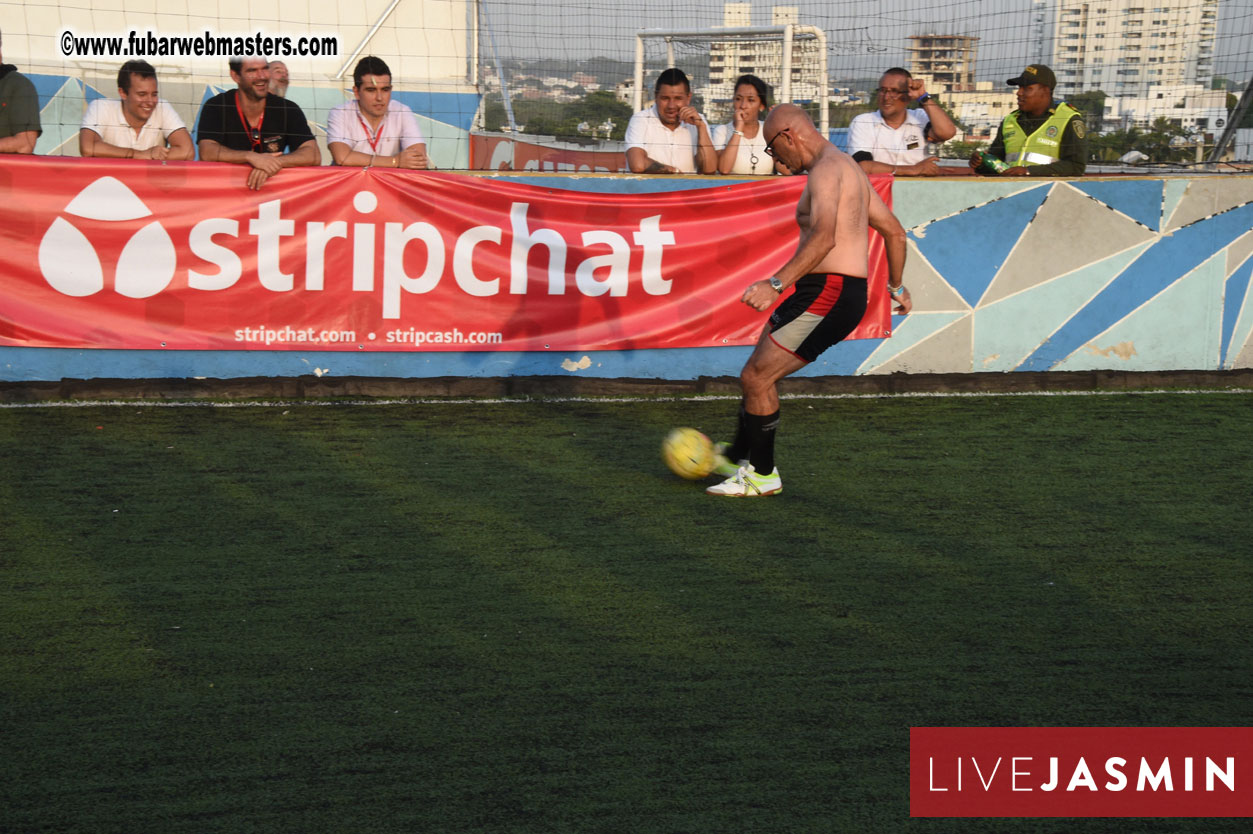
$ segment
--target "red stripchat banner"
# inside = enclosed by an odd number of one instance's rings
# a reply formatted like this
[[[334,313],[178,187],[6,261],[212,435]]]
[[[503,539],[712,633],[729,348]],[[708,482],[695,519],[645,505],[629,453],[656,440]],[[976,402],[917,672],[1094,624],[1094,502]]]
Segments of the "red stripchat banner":
[[[607,194],[568,191],[448,173],[326,168],[287,169],[250,192],[240,165],[23,158],[0,161],[0,189],[11,197],[0,205],[0,345],[79,348],[374,350],[378,351],[607,350],[744,345],[755,342],[767,318],[739,302],[746,285],[769,276],[791,256],[799,239],[794,216],[804,177],[663,193]],[[882,338],[891,334],[883,242],[873,231],[869,312],[852,338]],[[875,188],[890,205],[890,177],[875,177]]]
[[[910,730],[910,812],[912,817],[1248,817],[1253,815],[1253,727],[915,727]]]

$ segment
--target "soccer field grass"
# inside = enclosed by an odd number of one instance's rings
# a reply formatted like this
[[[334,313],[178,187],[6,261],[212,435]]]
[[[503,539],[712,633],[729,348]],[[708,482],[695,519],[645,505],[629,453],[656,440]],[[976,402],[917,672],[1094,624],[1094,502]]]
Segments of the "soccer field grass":
[[[1253,394],[787,399],[777,449],[784,494],[761,500],[716,499],[665,471],[657,450],[666,429],[689,424],[723,439],[737,408],[730,400],[558,401],[162,408],[153,406],[0,408],[0,664],[5,750],[0,762],[0,829],[9,832],[962,832],[1247,831],[1242,820],[909,820],[908,727],[931,725],[1247,726],[1253,721],[1249,599],[1253,545]]]

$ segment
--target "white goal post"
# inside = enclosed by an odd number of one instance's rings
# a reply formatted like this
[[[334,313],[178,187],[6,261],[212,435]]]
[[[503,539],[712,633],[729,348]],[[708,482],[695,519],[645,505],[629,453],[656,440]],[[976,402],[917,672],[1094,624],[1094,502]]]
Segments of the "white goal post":
[[[818,74],[819,128],[823,137],[827,136],[829,127],[829,113],[828,109],[829,91],[826,35],[819,27],[806,24],[788,24],[771,26],[733,27],[692,30],[646,29],[637,32],[634,71],[634,112],[643,110],[644,44],[646,39],[665,40],[667,48],[667,66],[674,66],[674,41],[718,42],[781,42],[781,74],[776,96],[778,102],[792,102],[792,70],[793,42],[800,40],[816,40],[819,65]]]

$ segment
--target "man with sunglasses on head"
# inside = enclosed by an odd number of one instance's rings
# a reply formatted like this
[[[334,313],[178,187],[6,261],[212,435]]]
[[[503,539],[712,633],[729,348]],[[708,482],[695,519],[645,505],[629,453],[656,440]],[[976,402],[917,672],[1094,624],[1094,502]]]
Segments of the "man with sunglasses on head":
[[[735,439],[731,444],[718,444],[715,472],[727,480],[706,489],[709,494],[732,497],[758,497],[782,492],[781,479],[774,460],[774,440],[780,417],[777,382],[812,362],[829,347],[847,337],[861,321],[866,310],[869,268],[868,227],[876,229],[884,239],[888,266],[888,290],[900,315],[911,311],[912,301],[902,282],[906,248],[906,232],[874,190],[854,159],[828,143],[801,108],[786,103],[773,109],[765,121],[766,153],[796,172],[804,171],[808,178],[795,212],[800,240],[791,258],[772,276],[747,286],[740,301],[758,311],[765,312],[791,287],[794,291],[774,310],[741,374],[742,399]]]
[[[201,160],[231,163],[252,166],[246,183],[250,189],[259,190],[268,178],[280,172],[283,168],[321,165],[321,155],[303,112],[294,102],[270,93],[268,62],[264,57],[229,59],[231,77],[238,87],[210,98],[201,109],[197,140]]]
[[[906,69],[895,67],[886,71],[881,78],[877,92],[879,107],[877,111],[856,116],[850,123],[848,151],[867,174],[888,173],[899,176],[936,176],[939,172],[936,157],[927,155],[927,143],[941,143],[956,135],[956,126],[934,97],[927,93],[923,80],[914,78]],[[910,101],[918,103],[917,109],[909,109]]]

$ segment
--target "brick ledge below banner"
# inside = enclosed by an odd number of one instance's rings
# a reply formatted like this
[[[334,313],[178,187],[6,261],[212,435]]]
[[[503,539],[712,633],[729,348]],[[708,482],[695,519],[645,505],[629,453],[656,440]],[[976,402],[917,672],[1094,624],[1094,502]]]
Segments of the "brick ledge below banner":
[[[738,379],[727,376],[680,380],[538,376],[482,378],[443,377],[439,378],[309,377],[261,377],[224,379],[63,379],[59,381],[0,381],[0,403],[33,403],[57,401],[119,400],[156,401],[180,400],[313,399],[386,399],[443,397],[474,398],[515,397],[521,398],[570,397],[733,395],[739,393]],[[798,377],[782,380],[779,391],[784,394],[1006,393],[1052,391],[1127,391],[1164,389],[1253,390],[1253,368],[1227,371],[1085,372],[1020,372],[1001,374],[908,374]]]

